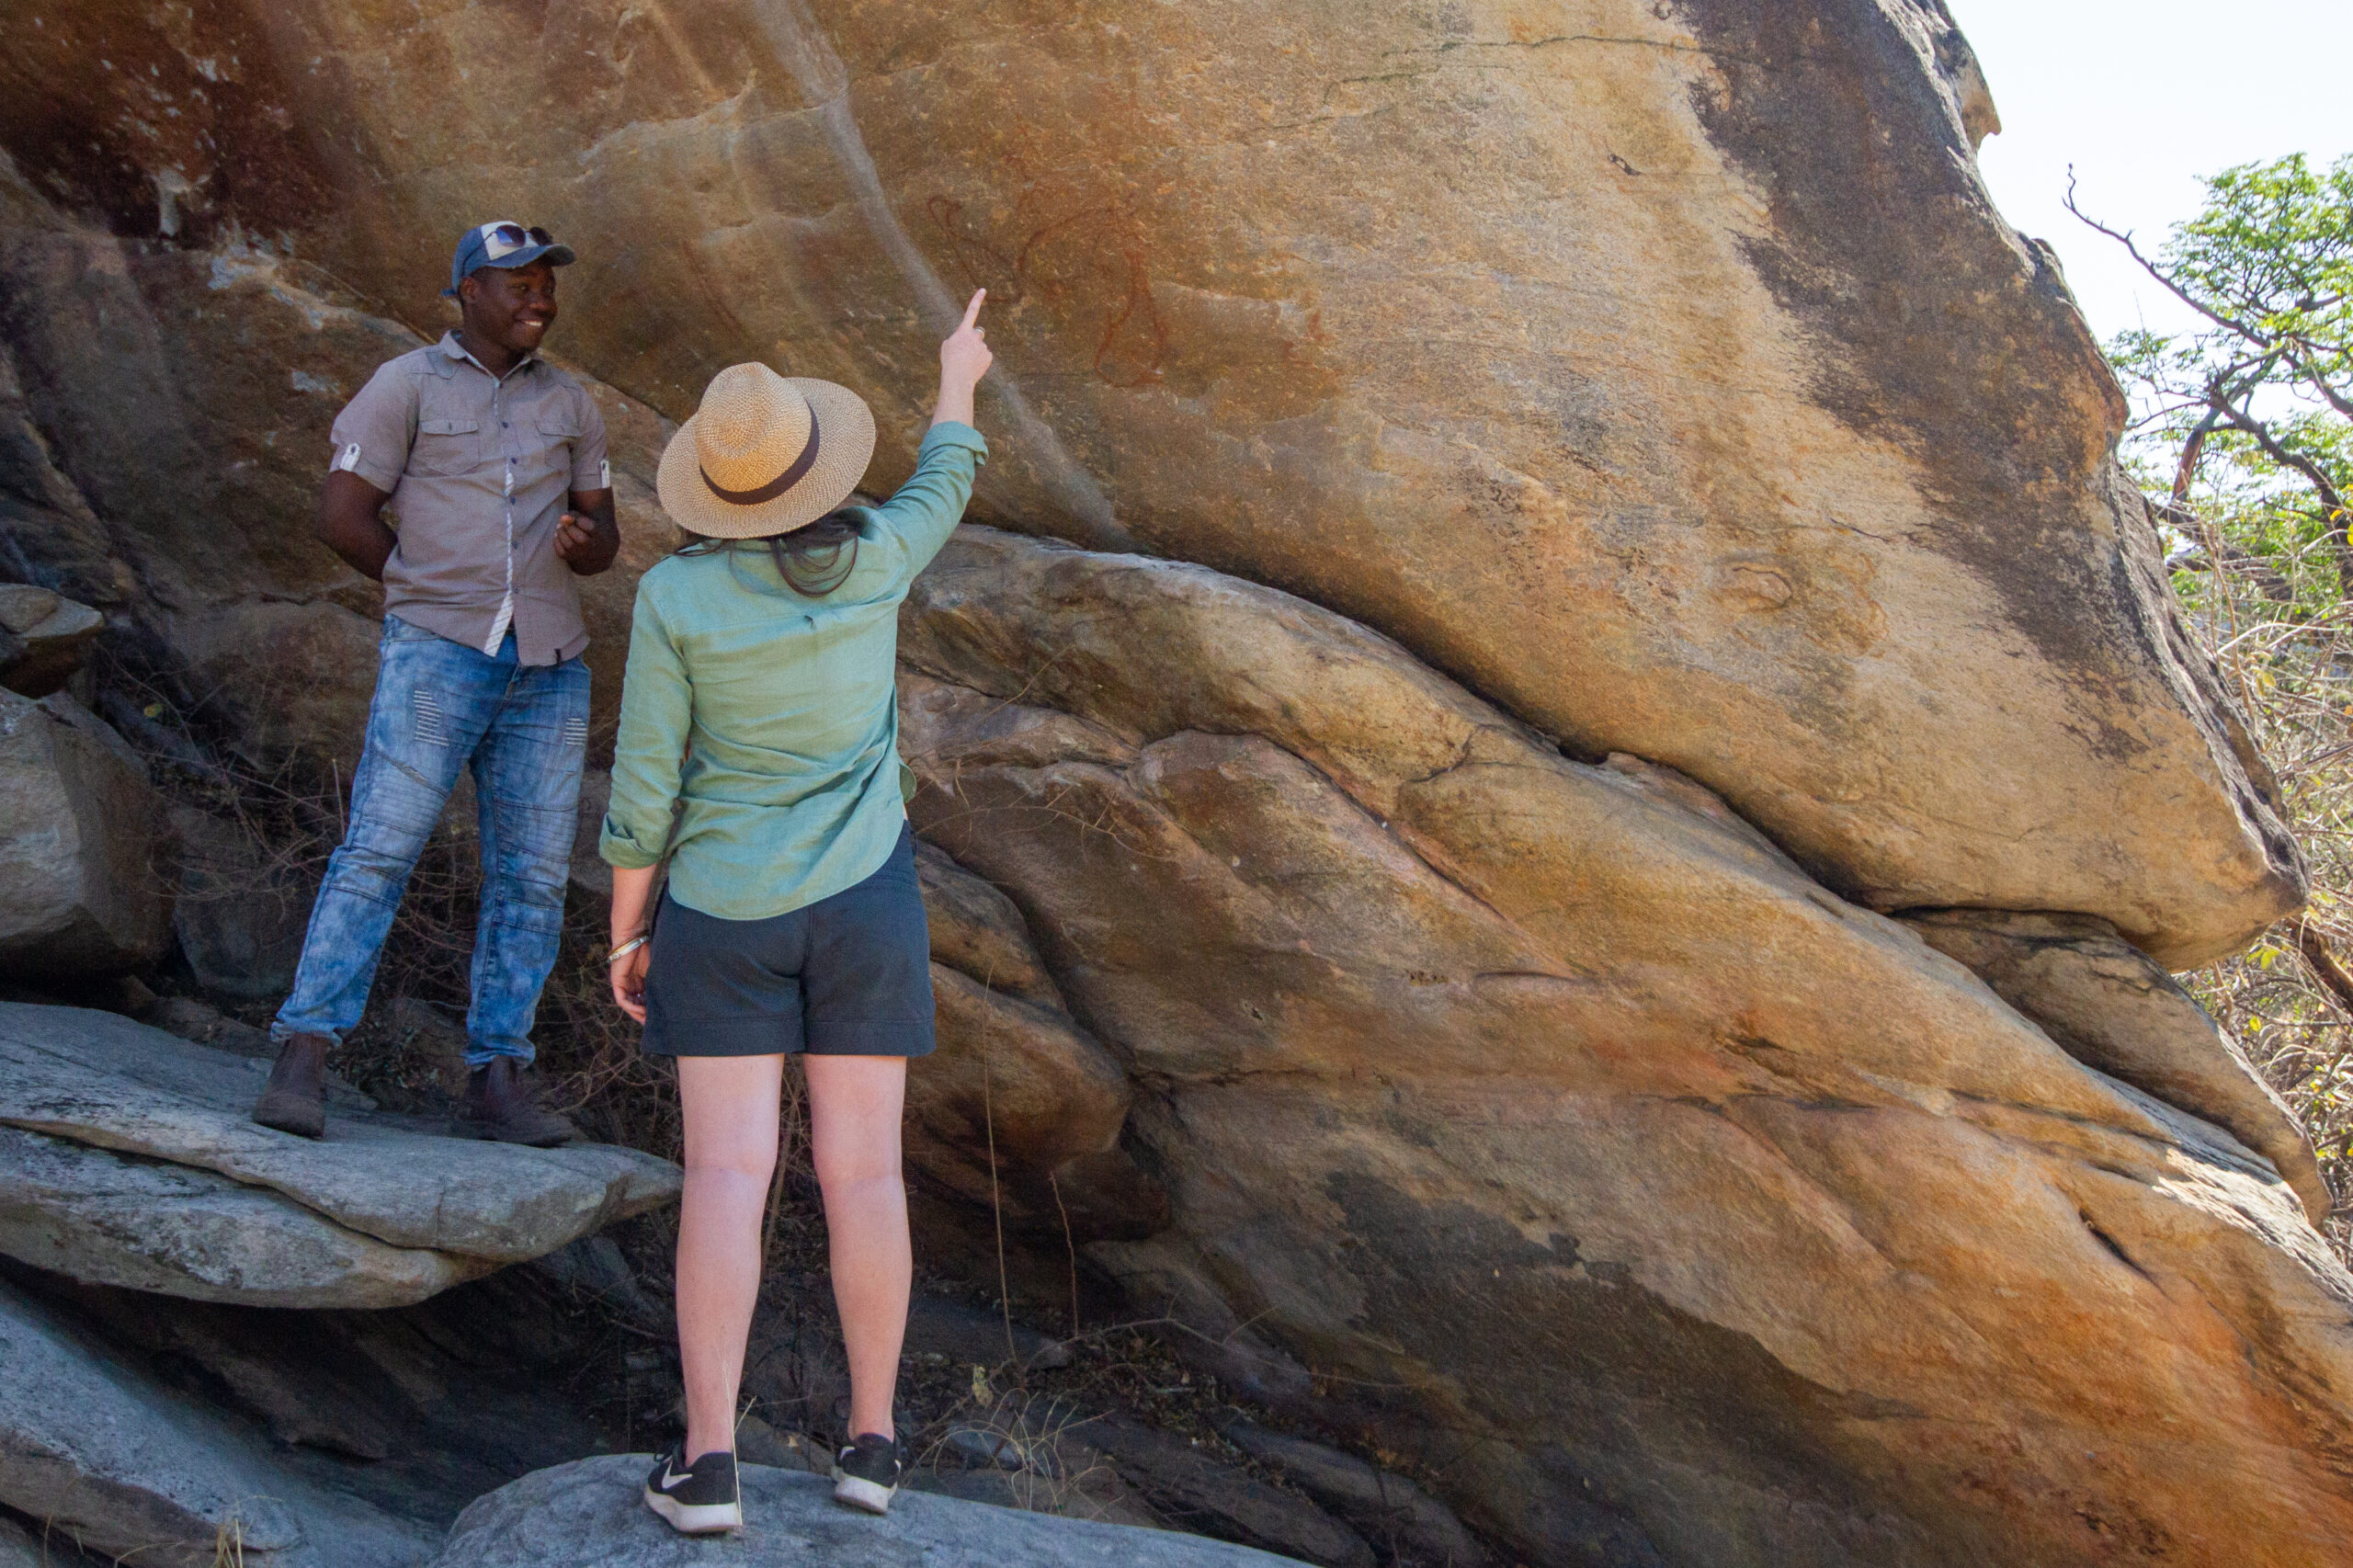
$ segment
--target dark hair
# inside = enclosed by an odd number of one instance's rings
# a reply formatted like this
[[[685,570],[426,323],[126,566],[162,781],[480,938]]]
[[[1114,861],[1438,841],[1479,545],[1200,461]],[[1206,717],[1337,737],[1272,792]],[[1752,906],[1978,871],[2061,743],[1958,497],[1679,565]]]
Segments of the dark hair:
[[[844,506],[801,528],[783,534],[741,539],[724,539],[700,535],[680,528],[688,541],[673,553],[680,555],[731,554],[739,550],[767,548],[783,583],[803,597],[822,598],[840,586],[855,568],[862,524],[857,511]]]

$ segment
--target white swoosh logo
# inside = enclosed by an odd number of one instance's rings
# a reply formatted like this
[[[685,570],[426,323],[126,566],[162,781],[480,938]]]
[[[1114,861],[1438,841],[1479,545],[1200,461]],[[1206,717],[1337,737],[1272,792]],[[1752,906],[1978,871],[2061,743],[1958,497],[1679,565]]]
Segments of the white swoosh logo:
[[[658,1483],[661,1490],[666,1492],[691,1478],[691,1471],[686,1475],[676,1474],[672,1470],[669,1461],[665,1460],[664,1479]]]

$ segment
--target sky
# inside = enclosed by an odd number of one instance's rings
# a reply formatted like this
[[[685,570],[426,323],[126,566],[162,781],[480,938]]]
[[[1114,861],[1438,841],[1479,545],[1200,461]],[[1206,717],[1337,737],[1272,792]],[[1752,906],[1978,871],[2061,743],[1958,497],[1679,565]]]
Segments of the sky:
[[[2078,179],[2078,205],[2114,228],[2133,230],[2144,252],[2202,203],[2199,176],[2299,151],[2324,165],[2353,149],[2353,97],[2343,89],[2344,74],[2353,56],[2353,0],[1947,0],[1981,62],[2004,128],[1980,149],[1980,167],[2009,222],[2054,246],[2086,318],[2103,340],[2128,327],[2177,328],[2188,314],[2110,241],[2083,225],[2062,206],[2071,162]]]

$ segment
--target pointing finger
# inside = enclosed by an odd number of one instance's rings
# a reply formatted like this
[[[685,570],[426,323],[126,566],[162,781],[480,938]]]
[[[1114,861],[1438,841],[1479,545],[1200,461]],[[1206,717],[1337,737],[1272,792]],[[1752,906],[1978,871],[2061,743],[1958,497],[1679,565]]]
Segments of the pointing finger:
[[[972,328],[974,324],[986,295],[985,288],[976,290],[971,301],[960,324],[961,328]]]

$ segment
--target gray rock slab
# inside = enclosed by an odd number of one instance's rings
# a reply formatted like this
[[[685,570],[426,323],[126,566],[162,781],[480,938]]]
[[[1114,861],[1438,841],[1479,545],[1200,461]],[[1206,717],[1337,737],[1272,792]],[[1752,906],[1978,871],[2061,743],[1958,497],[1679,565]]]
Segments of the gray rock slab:
[[[191,1043],[117,1016],[74,1008],[0,1004],[0,1124],[216,1173],[245,1186],[271,1188],[345,1227],[396,1247],[430,1249],[497,1264],[542,1256],[613,1221],[675,1199],[682,1178],[676,1165],[637,1151],[594,1143],[545,1151],[445,1136],[429,1122],[355,1112],[332,1114],[326,1139],[308,1141],[254,1125],[246,1114],[267,1070],[264,1062]]]
[[[698,1540],[677,1536],[642,1506],[639,1493],[654,1455],[591,1459],[530,1474],[476,1501],[458,1519],[434,1568],[570,1568],[592,1562],[603,1568],[669,1568],[729,1562],[749,1568],[798,1568],[813,1562],[837,1568],[1263,1568],[1296,1561],[1201,1537],[1073,1519],[903,1490],[883,1519],[863,1516],[832,1503],[830,1481],[817,1475],[748,1465],[742,1471],[746,1528],[740,1536]]]
[[[435,1545],[425,1528],[392,1517],[358,1499],[325,1490],[278,1463],[263,1446],[192,1402],[154,1384],[12,1288],[0,1283],[0,1504],[109,1556],[153,1568],[201,1568],[242,1559],[222,1544],[234,1541],[244,1562],[277,1568],[412,1568],[430,1557]]]
[[[498,1266],[486,1260],[427,1249],[393,1246],[345,1227],[275,1191],[242,1184],[213,1172],[120,1154],[89,1144],[0,1125],[0,1253],[74,1279],[200,1301],[301,1309],[394,1307],[422,1301]]]

